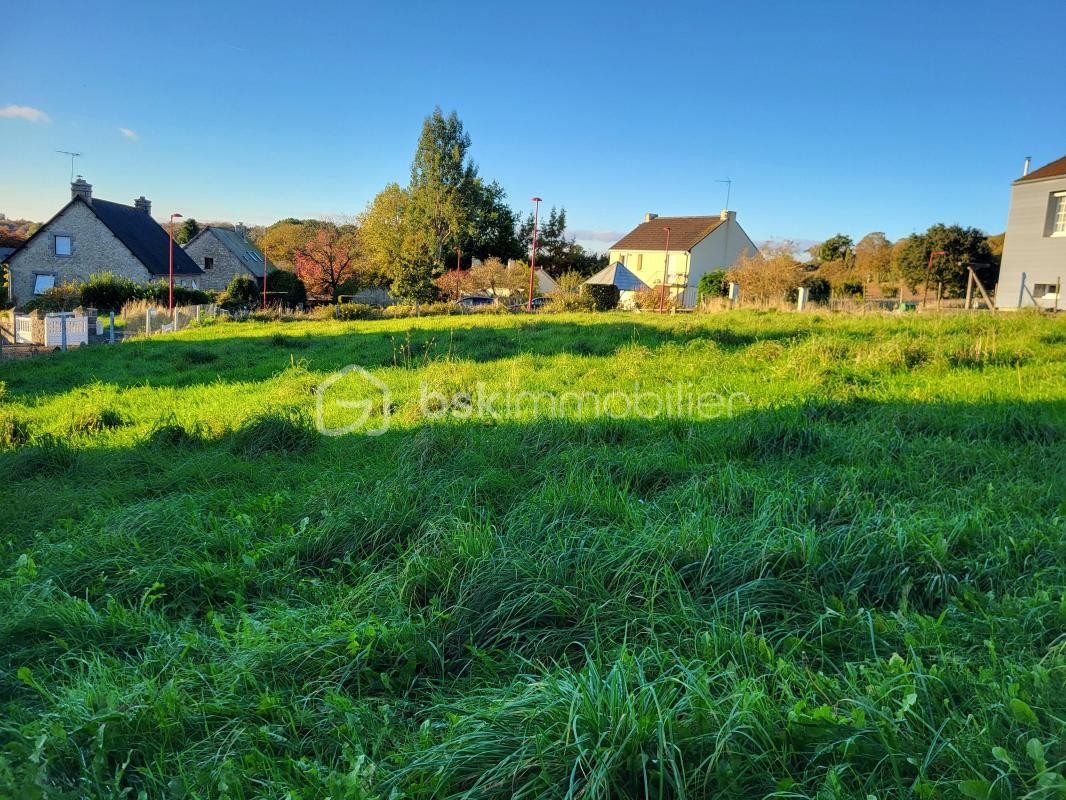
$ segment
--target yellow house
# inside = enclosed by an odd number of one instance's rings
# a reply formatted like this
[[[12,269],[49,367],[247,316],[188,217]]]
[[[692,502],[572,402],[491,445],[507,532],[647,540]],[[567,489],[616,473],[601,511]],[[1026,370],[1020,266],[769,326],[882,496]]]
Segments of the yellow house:
[[[697,303],[696,288],[701,277],[709,271],[731,268],[743,254],[754,254],[758,249],[737,222],[735,211],[723,210],[719,216],[685,216],[663,217],[649,213],[643,222],[609,249],[609,264],[619,262],[648,286],[661,286],[664,282],[685,308]]]

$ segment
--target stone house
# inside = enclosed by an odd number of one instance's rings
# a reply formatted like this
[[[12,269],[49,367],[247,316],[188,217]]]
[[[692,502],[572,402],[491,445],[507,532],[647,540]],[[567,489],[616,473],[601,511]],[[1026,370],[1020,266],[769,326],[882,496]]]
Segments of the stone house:
[[[1066,278],[1066,156],[1030,172],[1027,158],[1023,176],[1014,181],[995,302],[998,308],[1019,308],[1034,307],[1057,310],[1066,306],[1061,294],[1063,282]]]
[[[3,261],[10,277],[11,300],[20,306],[53,286],[68,282],[84,282],[94,273],[110,272],[143,283],[169,277],[169,234],[151,217],[151,202],[142,196],[129,206],[93,197],[91,185],[79,176],[71,185],[71,200]],[[180,247],[175,245],[173,249],[175,284],[199,288],[202,272]]]
[[[219,291],[224,290],[236,275],[246,275],[253,278],[261,288],[264,271],[270,266],[262,252],[248,240],[246,227],[239,222],[234,230],[222,227],[212,226],[205,227],[184,246],[185,253],[204,271],[200,284],[202,289]]]

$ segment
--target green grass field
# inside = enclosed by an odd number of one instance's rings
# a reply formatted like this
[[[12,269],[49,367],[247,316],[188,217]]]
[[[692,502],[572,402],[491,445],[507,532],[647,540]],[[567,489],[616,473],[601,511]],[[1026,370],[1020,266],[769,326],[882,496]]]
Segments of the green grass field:
[[[457,317],[369,322],[222,323],[178,334],[5,364],[0,373],[0,463],[4,479],[0,592],[0,798],[754,798],[1063,798],[1066,786],[1066,322],[1039,316],[854,317],[738,312],[661,318],[650,315]],[[316,430],[316,386],[334,371],[355,362],[389,386],[389,429],[382,435],[321,436]],[[647,409],[679,392],[728,401],[652,415]],[[333,388],[351,400],[376,396],[350,375]],[[499,413],[485,413],[479,397],[517,397]],[[559,401],[568,397],[614,398],[603,409]],[[339,426],[355,411],[333,404],[324,413]]]

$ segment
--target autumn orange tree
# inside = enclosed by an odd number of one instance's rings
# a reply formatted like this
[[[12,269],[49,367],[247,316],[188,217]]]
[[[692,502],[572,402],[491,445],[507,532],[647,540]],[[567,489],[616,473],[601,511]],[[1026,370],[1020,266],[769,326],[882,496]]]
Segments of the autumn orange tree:
[[[324,222],[317,225],[313,231],[294,251],[294,271],[307,287],[308,295],[311,299],[332,301],[337,298],[338,291],[342,285],[352,286],[360,274],[358,232],[355,225]]]

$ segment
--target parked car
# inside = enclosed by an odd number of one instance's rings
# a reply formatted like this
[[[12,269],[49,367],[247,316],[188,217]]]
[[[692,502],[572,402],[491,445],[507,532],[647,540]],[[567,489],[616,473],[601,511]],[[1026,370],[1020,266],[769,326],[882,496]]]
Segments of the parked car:
[[[539,310],[552,302],[552,298],[545,296],[533,297],[533,310],[535,311]],[[528,307],[528,303],[524,301],[523,302],[513,303],[508,307],[510,311],[515,312],[525,311]]]
[[[496,302],[495,299],[487,296],[467,296],[454,301],[453,304],[465,310],[493,305]]]

